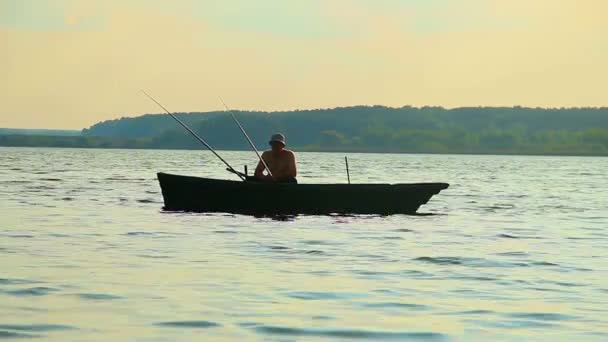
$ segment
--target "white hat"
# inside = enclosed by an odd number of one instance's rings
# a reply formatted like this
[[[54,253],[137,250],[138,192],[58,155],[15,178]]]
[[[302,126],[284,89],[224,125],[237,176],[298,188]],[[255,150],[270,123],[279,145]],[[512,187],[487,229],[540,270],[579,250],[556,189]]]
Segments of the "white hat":
[[[276,133],[272,135],[270,140],[269,143],[270,145],[275,142],[279,142],[286,146],[286,139],[284,135],[280,133]]]

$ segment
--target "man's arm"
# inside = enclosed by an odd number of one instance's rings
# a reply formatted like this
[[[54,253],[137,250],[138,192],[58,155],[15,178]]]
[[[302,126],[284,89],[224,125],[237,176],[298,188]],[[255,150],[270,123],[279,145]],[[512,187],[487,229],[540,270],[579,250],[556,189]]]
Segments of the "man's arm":
[[[291,178],[296,178],[297,174],[297,166],[295,153],[291,151],[289,151],[289,160],[286,175],[287,176]]]
[[[265,177],[263,173],[263,171],[266,169],[261,161],[259,161],[257,166],[255,170],[254,176],[257,178],[263,178]],[[267,152],[263,152],[262,155],[262,160],[263,158],[266,163],[267,161]]]

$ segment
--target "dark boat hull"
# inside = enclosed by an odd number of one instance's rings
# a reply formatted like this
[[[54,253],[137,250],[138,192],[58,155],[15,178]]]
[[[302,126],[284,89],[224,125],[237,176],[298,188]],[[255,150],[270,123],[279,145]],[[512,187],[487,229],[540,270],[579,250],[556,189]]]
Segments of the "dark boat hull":
[[[159,173],[158,177],[165,203],[164,209],[168,211],[220,212],[255,215],[334,214],[378,214],[382,215],[399,214],[415,214],[419,207],[429,201],[431,197],[450,185],[443,183],[391,184],[298,184],[263,183],[221,180]]]

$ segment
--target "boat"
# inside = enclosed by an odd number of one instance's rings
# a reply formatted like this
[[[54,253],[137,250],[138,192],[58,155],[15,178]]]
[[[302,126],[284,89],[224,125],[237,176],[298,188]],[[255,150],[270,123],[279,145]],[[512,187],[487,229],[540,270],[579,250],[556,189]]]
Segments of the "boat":
[[[238,172],[201,137],[187,125],[146,92],[141,92],[161,108],[196,139],[226,165],[228,171],[238,176],[242,181],[223,180],[161,173],[157,174],[164,200],[164,210],[169,211],[200,212],[217,212],[263,216],[274,216],[308,214],[312,215],[347,214],[373,214],[380,215],[403,214],[415,214],[420,206],[427,203],[432,196],[449,187],[448,183],[380,184],[351,184],[347,157],[345,157],[348,184],[311,184],[260,182],[248,176],[245,167],[245,173]],[[274,178],[270,169],[235,115],[222,100],[224,106],[239,128],[269,176]]]
[[[404,214],[415,214],[420,206],[427,203],[432,196],[449,187],[447,183],[380,184],[314,184],[270,183],[213,179],[162,173],[157,174],[164,200],[164,210],[169,211],[198,212],[216,212],[262,216],[290,215],[371,214],[381,215]]]

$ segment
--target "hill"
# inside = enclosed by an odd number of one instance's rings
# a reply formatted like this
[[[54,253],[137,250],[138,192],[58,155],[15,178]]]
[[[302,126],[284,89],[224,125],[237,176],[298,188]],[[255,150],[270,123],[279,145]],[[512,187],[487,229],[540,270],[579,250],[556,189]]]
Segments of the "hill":
[[[558,109],[511,107],[476,107],[447,109],[440,107],[412,107],[392,108],[380,106],[358,106],[331,109],[266,112],[239,111],[235,113],[258,147],[264,150],[269,135],[274,132],[286,133],[290,147],[299,150],[424,153],[476,153],[523,154],[608,155],[608,108],[564,108]],[[82,147],[118,147],[196,149],[202,146],[166,114],[149,114],[135,118],[126,118],[98,123],[83,131],[83,139],[70,141],[62,140],[62,145],[71,144]],[[229,115],[223,112],[181,113],[177,115],[217,149],[248,149],[247,144]],[[12,141],[0,139],[0,145],[15,144],[24,144],[26,139],[14,137]]]

